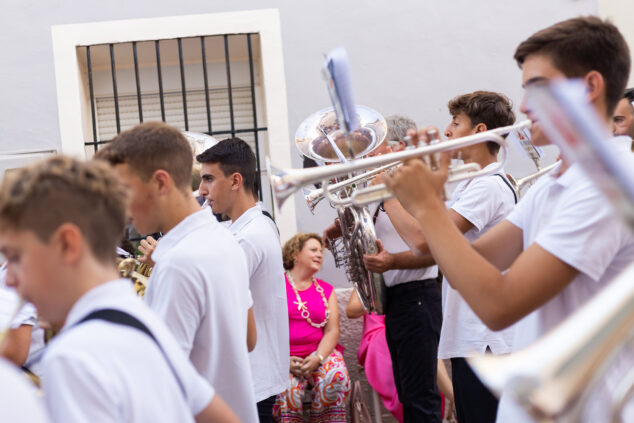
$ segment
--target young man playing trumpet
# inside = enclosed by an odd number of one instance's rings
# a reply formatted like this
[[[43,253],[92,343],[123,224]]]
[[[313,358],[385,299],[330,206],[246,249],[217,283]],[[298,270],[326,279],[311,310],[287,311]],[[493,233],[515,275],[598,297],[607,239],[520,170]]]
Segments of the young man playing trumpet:
[[[488,330],[454,289],[445,281],[443,285],[443,317],[438,352],[438,359],[451,359],[454,399],[459,422],[494,422],[497,409],[497,400],[475,376],[466,363],[465,358],[474,353],[488,351],[494,354],[503,354],[511,352],[512,331],[495,332]],[[448,204],[448,215],[453,224],[472,242],[498,223],[512,210],[516,201],[515,194],[510,184],[506,179],[504,170],[500,169],[494,174],[463,182],[456,187]],[[450,140],[514,124],[515,118],[510,101],[504,96],[495,92],[478,91],[456,97],[447,104],[452,119],[445,131],[445,136]],[[396,198],[384,202],[384,207],[390,222],[403,240],[419,251],[429,251],[417,223],[402,207]],[[476,163],[483,169],[496,167],[499,147],[495,142],[486,142],[463,148],[454,153],[466,163]],[[398,262],[390,252],[383,250],[375,256],[366,256],[365,263],[370,270],[385,272],[384,276],[394,272]],[[420,263],[428,266],[435,263],[430,255],[419,257]],[[377,232],[379,223],[377,218]]]
[[[410,160],[394,174],[384,177],[386,183],[417,221],[433,255],[448,280],[467,302],[472,309],[491,329],[500,330],[517,322],[513,349],[519,349],[529,345],[595,294],[634,259],[634,238],[619,216],[577,164],[565,162],[551,174],[540,179],[507,218],[471,245],[451,223],[440,194],[447,179],[449,159],[447,154],[441,156],[440,169],[434,172],[421,160]],[[609,128],[614,107],[621,97],[629,74],[630,58],[627,44],[615,26],[594,16],[564,21],[536,33],[520,44],[514,56],[522,71],[522,81],[525,88],[557,78],[582,78],[587,88],[587,99],[594,107]],[[503,395],[498,412],[498,422],[522,422],[528,417]],[[548,142],[530,109],[523,102],[520,109],[534,121],[531,130],[533,144],[542,145]],[[606,141],[605,148],[612,148],[611,143]]]
[[[129,190],[128,213],[138,231],[146,234],[160,232],[164,234],[151,256],[155,263],[145,297],[146,303],[165,323],[201,375],[214,386],[243,422],[257,421],[257,416],[247,349],[247,319],[252,303],[244,253],[232,234],[218,223],[208,209],[202,209],[192,194],[191,184],[193,160],[191,147],[180,131],[163,123],[149,121],[120,134],[107,146],[98,153],[98,157],[109,161],[114,167],[115,173]]]
[[[121,279],[115,266],[115,248],[123,232],[125,221],[125,190],[108,167],[100,163],[84,163],[61,156],[18,170],[5,177],[0,188],[0,251],[7,259],[7,284],[16,288],[22,298],[33,303],[44,320],[64,326],[46,349],[43,365],[47,377],[43,381],[44,396],[52,422],[135,422],[164,421],[194,422],[194,413],[198,422],[238,422],[237,418],[190,363],[167,328],[135,294],[130,281]]]

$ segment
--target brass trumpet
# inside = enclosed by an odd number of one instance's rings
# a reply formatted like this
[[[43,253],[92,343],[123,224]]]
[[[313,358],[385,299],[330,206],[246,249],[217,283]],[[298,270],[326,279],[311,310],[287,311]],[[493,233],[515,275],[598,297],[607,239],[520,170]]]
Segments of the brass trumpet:
[[[478,165],[470,164],[453,168],[450,182],[454,182],[488,174],[496,171],[504,165],[508,156],[508,143],[501,137],[515,130],[530,126],[530,121],[524,121],[518,124],[499,128],[469,136],[430,145],[412,148],[384,155],[353,160],[347,162],[314,168],[282,171],[275,174],[271,171],[271,166],[267,159],[267,164],[271,177],[271,185],[279,208],[289,196],[305,185],[322,182],[324,196],[329,196],[329,182],[332,178],[344,176],[355,172],[389,164],[395,165],[405,160],[426,156],[445,151],[458,149],[483,142],[493,141],[500,145],[503,155],[498,167],[484,172]],[[357,190],[355,199],[346,199],[341,201],[357,204],[367,204],[373,201],[390,198],[392,195],[384,185],[378,185],[364,190]]]

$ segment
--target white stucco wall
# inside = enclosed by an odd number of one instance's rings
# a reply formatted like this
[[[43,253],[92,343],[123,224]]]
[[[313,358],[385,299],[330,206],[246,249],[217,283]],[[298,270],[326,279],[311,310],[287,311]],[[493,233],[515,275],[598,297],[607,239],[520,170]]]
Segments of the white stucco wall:
[[[311,113],[328,105],[328,96],[320,72],[324,53],[338,45],[345,45],[350,56],[357,102],[374,108],[386,115],[400,113],[409,115],[420,124],[435,124],[443,128],[449,120],[445,105],[452,96],[479,89],[495,90],[507,94],[517,105],[521,99],[520,72],[511,57],[517,44],[535,31],[565,18],[598,12],[598,0],[534,0],[530,1],[468,0],[436,1],[404,0],[390,2],[368,1],[345,2],[333,0],[314,2],[287,0],[254,0],[228,1],[185,0],[178,2],[163,0],[64,1],[4,0],[0,21],[0,89],[0,152],[19,149],[54,149],[60,146],[51,33],[51,25],[268,8],[280,8],[289,120],[289,134],[293,134],[301,121]],[[318,207],[316,217],[310,214],[300,197],[296,195],[297,222],[300,230],[321,232],[335,215],[325,203]],[[345,285],[342,272],[334,270],[331,259],[327,257],[321,277],[338,285]],[[532,164],[514,155],[507,169],[518,177],[533,171]],[[295,168],[302,165],[298,154],[294,156]],[[551,151],[547,160],[552,160],[555,154]]]

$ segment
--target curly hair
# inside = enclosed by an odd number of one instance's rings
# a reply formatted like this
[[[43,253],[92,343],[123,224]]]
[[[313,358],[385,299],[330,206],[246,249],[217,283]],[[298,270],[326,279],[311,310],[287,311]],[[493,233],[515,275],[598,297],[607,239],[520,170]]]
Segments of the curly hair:
[[[496,92],[484,91],[475,91],[475,92],[458,96],[452,99],[448,103],[448,108],[452,118],[463,112],[470,120],[473,128],[480,123],[484,123],[489,130],[504,126],[511,125],[515,122],[515,116],[512,107],[511,101],[505,96]],[[497,154],[500,146],[494,142],[487,142],[487,146],[491,154]]]
[[[17,169],[7,173],[0,184],[0,230],[16,229],[32,231],[42,242],[47,242],[58,227],[66,222],[78,226],[96,258],[102,262],[115,261],[115,250],[119,240],[123,235],[126,218],[125,209],[126,191],[107,164],[99,162],[82,162],[65,156],[57,156],[23,168]]]
[[[288,240],[284,245],[282,249],[283,262],[283,266],[285,270],[290,270],[294,267],[294,263],[295,257],[303,248],[306,242],[310,239],[314,239],[318,241],[321,246],[323,246],[322,239],[318,234],[314,233],[306,233],[300,232]]]

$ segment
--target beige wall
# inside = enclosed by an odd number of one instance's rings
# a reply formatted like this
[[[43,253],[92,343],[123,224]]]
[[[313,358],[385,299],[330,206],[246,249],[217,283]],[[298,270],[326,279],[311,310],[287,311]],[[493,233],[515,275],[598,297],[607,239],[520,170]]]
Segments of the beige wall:
[[[630,0],[599,0],[598,3],[599,13],[601,17],[611,19],[612,21],[619,29],[625,37],[630,47],[630,55],[634,58],[634,1]],[[628,87],[634,86],[634,68],[631,69]]]

